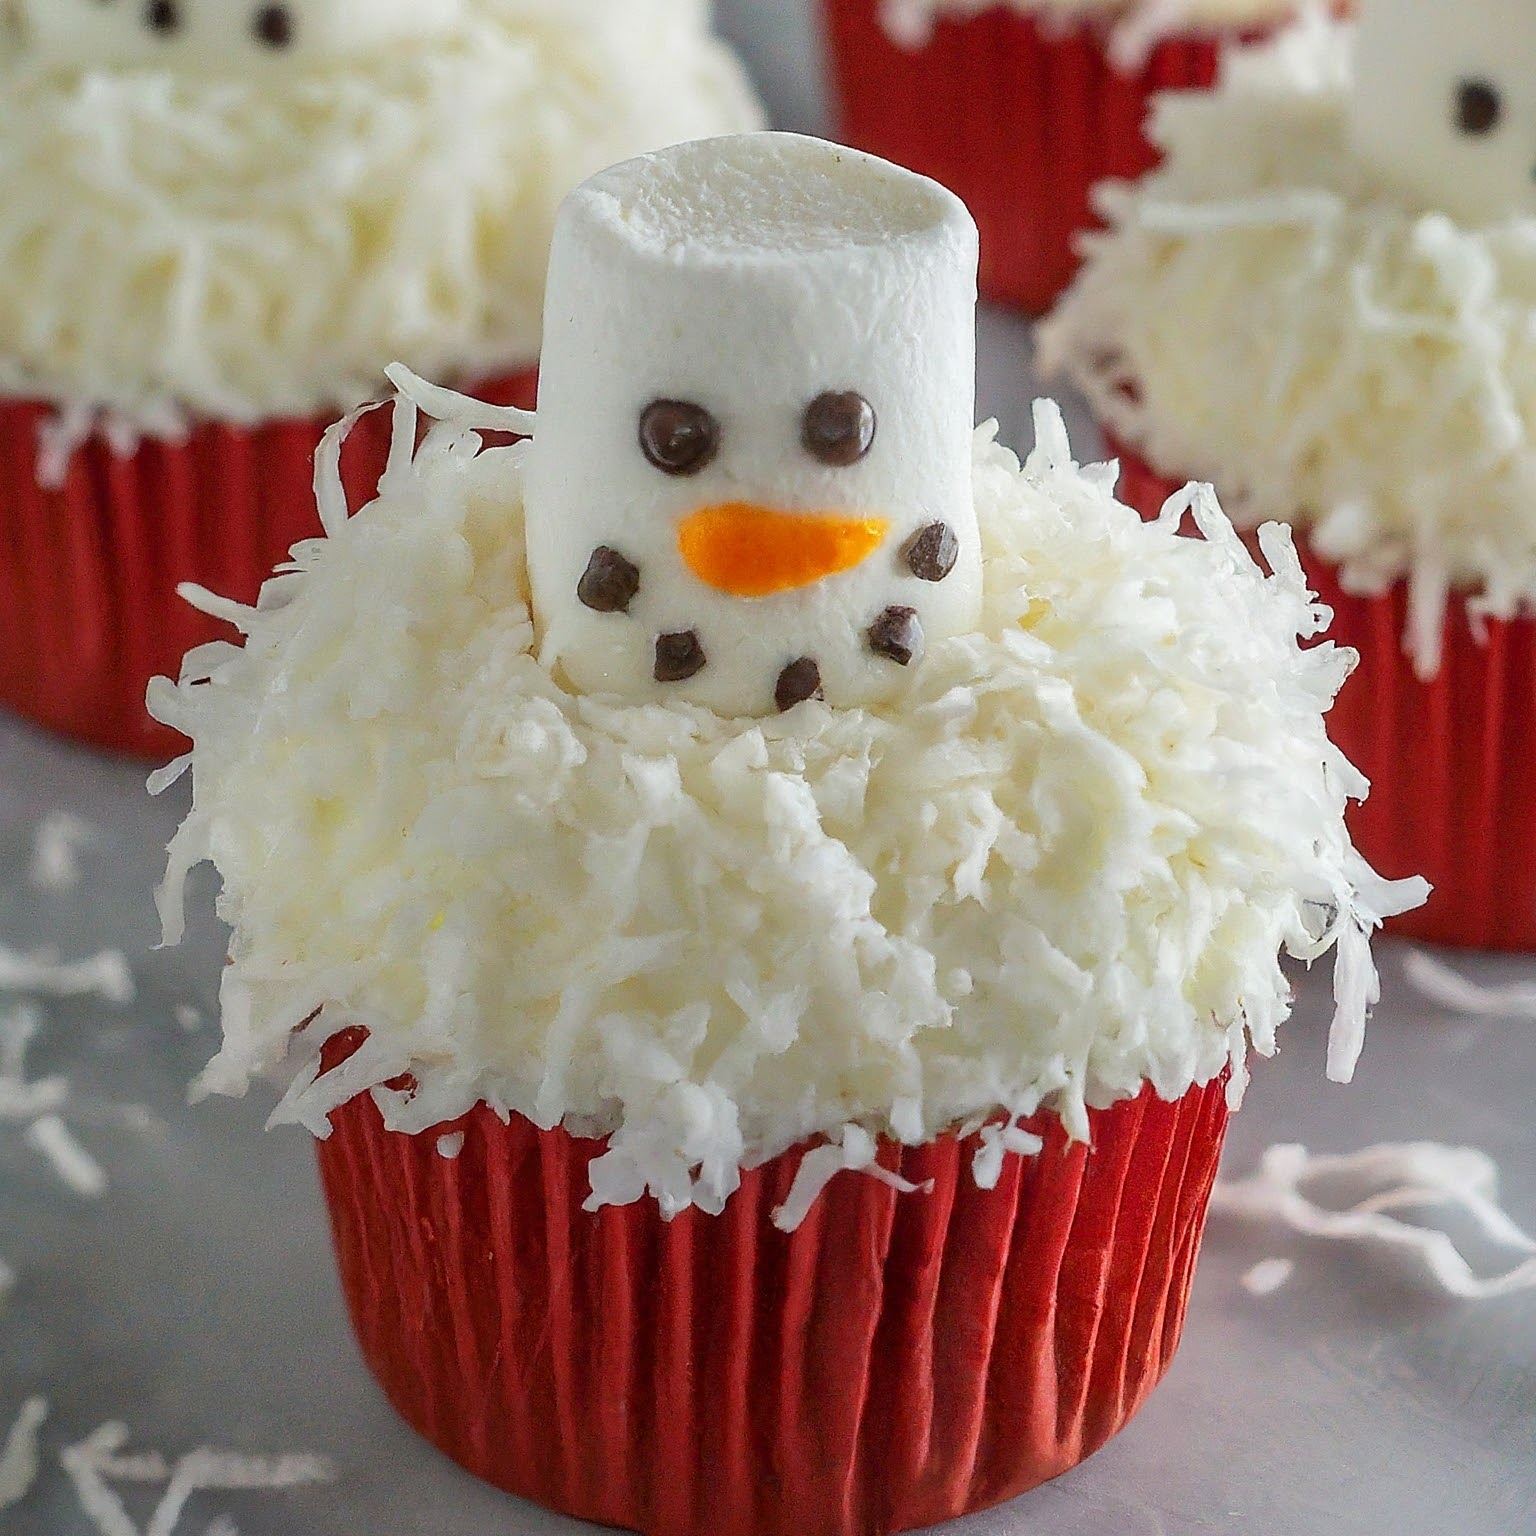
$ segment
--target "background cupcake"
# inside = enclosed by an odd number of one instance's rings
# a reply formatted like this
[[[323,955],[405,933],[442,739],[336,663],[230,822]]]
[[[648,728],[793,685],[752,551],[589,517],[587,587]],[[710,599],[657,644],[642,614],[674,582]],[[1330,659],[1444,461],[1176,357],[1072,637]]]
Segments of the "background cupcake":
[[[922,1525],[1005,1497],[1071,1466],[1126,1421],[1159,1377],[1175,1345],[1229,1102],[1290,1008],[1278,954],[1340,954],[1333,1072],[1349,1076],[1372,988],[1368,930],[1420,890],[1378,882],[1349,845],[1342,807],[1354,780],[1322,722],[1348,660],[1325,645],[1282,531],[1266,540],[1278,574],[1261,574],[1207,495],[1192,495],[1205,543],[1115,503],[1105,474],[1076,467],[1052,406],[1027,466],[972,427],[975,232],[958,201],[932,183],[822,142],[769,134],[688,146],[605,172],[567,202],[553,248],[539,419],[531,443],[483,451],[474,428],[510,418],[396,377],[445,416],[420,447],[408,403],[379,499],[349,520],[327,486],[327,531],[240,621],[247,645],[206,654],[151,696],[157,715],[192,737],[193,810],[174,841],[164,903],[171,939],[188,868],[216,857],[234,937],[223,981],[225,1040],[203,1086],[235,1093],[268,1069],[291,1080],[278,1116],[330,1134],[321,1155],[344,1282],[364,1355],[408,1421],[482,1477],[571,1513],[649,1532],[870,1533]]]
[[[1388,873],[1424,869],[1436,888],[1428,906],[1402,920],[1405,931],[1446,943],[1536,949],[1536,824],[1529,815],[1536,652],[1530,610],[1536,595],[1536,205],[1522,71],[1536,59],[1536,23],[1512,8],[1487,2],[1447,9],[1399,0],[1366,5],[1359,31],[1317,20],[1272,45],[1236,55],[1219,91],[1162,99],[1154,123],[1166,165],[1136,187],[1104,190],[1109,232],[1092,238],[1087,266],[1043,335],[1045,362],[1071,372],[1127,453],[1126,493],[1150,514],[1185,473],[1211,479],[1243,525],[1278,516],[1298,527],[1310,580],[1336,615],[1335,632],[1364,658],[1333,716],[1337,739],[1374,785],[1354,822],[1363,850]]]
[[[549,231],[561,195],[596,167],[643,148],[754,124],[758,111],[733,61],[710,36],[703,4],[594,0],[557,9],[510,0],[435,0],[425,6],[313,0],[251,8],[249,17],[202,1],[106,9],[87,0],[24,0],[0,77],[0,386],[0,444],[9,494],[0,527],[0,701],[41,722],[111,747],[161,753],[173,742],[143,715],[143,685],[212,631],[172,595],[178,581],[193,580],[246,600],[294,541],[315,532],[308,508],[314,446],[334,415],[380,392],[383,364],[399,356],[441,376],[486,381],[496,397],[530,397]],[[347,452],[354,491],[377,481],[388,424],[364,421]]]
[[[1073,235],[1092,223],[1089,189],[1104,177],[1135,177],[1155,163],[1156,153],[1142,125],[1151,96],[1160,89],[1204,87],[1213,80],[1222,44],[1265,32],[1295,12],[1288,0],[882,0],[823,0],[841,132],[848,141],[931,175],[962,195],[982,228],[981,289],[985,297],[1037,313],[1049,307],[1077,266]]]

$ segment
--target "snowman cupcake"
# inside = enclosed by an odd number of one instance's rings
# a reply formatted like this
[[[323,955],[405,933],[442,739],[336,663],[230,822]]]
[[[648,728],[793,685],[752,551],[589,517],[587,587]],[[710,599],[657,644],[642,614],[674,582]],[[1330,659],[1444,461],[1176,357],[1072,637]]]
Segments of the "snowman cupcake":
[[[1142,128],[1152,93],[1169,88],[1201,88],[1212,83],[1222,46],[1266,33],[1295,14],[1295,0],[823,0],[841,134],[850,142],[940,179],[964,198],[981,227],[981,293],[1034,314],[1049,308],[1076,267],[1075,235],[1092,224],[1089,189],[1102,178],[1137,176],[1155,163],[1156,155]]]
[[[1209,537],[1192,541],[1114,501],[1108,472],[1073,463],[1058,412],[1043,403],[1026,465],[972,426],[976,231],[960,202],[936,184],[859,153],[788,135],[746,135],[661,152],[600,174],[565,202],[554,242],[536,423],[396,374],[395,451],[374,502],[350,518],[334,476],[322,486],[325,529],[236,621],[246,644],[208,649],[150,695],[157,716],[192,738],[193,809],[173,842],[162,910],[174,941],[187,870],[214,857],[234,938],[223,982],[225,1042],[201,1086],[235,1094],[269,1071],[289,1080],[277,1117],[316,1132],[343,1280],[365,1358],[405,1417],[453,1458],[509,1490],[587,1519],[669,1536],[852,1536],[917,1527],[1009,1497],[1087,1456],[1135,1412],[1174,1350],[1229,1105],[1291,1004],[1278,956],[1340,954],[1332,1072],[1350,1075],[1374,986],[1368,931],[1423,890],[1379,882],[1348,842],[1344,796],[1361,788],[1322,720],[1352,658],[1325,642],[1284,529],[1266,530],[1262,572],[1202,489],[1185,498]],[[479,428],[531,430],[531,442],[485,448]]]
[[[1336,615],[1335,633],[1365,657],[1334,715],[1336,738],[1375,786],[1354,824],[1363,850],[1384,871],[1425,870],[1437,892],[1404,930],[1443,943],[1536,950],[1536,824],[1530,816],[1536,671],[1536,197],[1536,14],[1510,0],[1442,7],[1425,0],[1368,0],[1357,30],[1316,21],[1271,46],[1237,58],[1218,92],[1163,98],[1155,122],[1167,165],[1137,188],[1105,190],[1109,233],[1093,239],[1086,269],[1043,334],[1045,361],[1080,382],[1125,452],[1128,495],[1150,514],[1186,474],[1212,479],[1241,526],[1278,516],[1298,529],[1310,579]]]
[[[144,685],[214,630],[173,598],[176,582],[191,579],[247,600],[293,542],[314,532],[306,506],[316,443],[334,416],[383,391],[382,369],[392,358],[531,404],[549,237],[558,200],[585,176],[616,158],[670,142],[757,125],[757,110],[734,62],[709,34],[703,0],[594,0],[558,7],[518,0],[13,0],[0,63],[0,447],[8,497],[0,526],[0,705],[96,744],[162,754],[175,744],[144,715]],[[388,443],[379,423],[363,423],[348,450],[346,475],[358,496],[375,486]]]

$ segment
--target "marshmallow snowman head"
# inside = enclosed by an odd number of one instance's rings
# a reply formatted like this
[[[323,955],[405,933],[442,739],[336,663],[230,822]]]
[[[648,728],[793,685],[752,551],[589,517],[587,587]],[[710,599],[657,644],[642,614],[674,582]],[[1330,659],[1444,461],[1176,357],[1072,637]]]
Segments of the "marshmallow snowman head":
[[[1512,214],[1536,214],[1536,3],[1521,0],[1364,0],[1357,25],[1351,131],[1355,150],[1365,164],[1427,211],[1440,211],[1470,225],[1492,222]]]
[[[396,40],[427,35],[451,28],[463,9],[464,0],[15,0],[16,24],[22,50],[49,62],[80,65],[152,64],[240,71],[283,59],[314,60],[365,52]]]
[[[980,547],[972,490],[977,233],[964,204],[936,183],[856,151],[793,135],[764,132],[676,146],[605,171],[568,197],[557,221],[548,283],[537,424],[524,481],[530,583],[544,662],[577,690],[641,700],[690,700],[732,715],[770,714],[817,696],[836,706],[872,704],[894,693],[936,640],[975,628],[981,603]]]

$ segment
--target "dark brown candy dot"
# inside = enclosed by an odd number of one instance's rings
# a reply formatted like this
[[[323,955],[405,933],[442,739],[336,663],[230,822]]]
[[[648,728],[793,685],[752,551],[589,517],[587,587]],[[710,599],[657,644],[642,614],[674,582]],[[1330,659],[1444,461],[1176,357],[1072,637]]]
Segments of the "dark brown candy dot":
[[[808,453],[823,463],[835,467],[849,467],[868,455],[876,434],[877,419],[873,408],[861,394],[850,391],[822,393],[805,410],[802,426],[802,443]]]
[[[885,610],[868,630],[869,645],[874,653],[906,667],[921,652],[924,638],[923,630],[915,608],[893,605]]]
[[[959,558],[959,542],[947,524],[936,522],[922,529],[909,540],[901,553],[913,574],[924,581],[937,582],[944,580],[952,571]]]
[[[699,473],[715,458],[719,450],[721,433],[718,421],[706,408],[691,402],[665,399],[652,402],[640,415],[639,439],[642,452],[651,464],[669,475],[687,476]]]
[[[295,26],[290,7],[284,4],[270,4],[259,8],[253,23],[253,30],[258,40],[267,47],[280,50],[290,47],[294,39]]]
[[[175,32],[181,25],[180,7],[175,0],[149,0],[145,7],[144,16],[145,25],[152,31],[167,34]]]
[[[601,613],[624,613],[640,588],[640,573],[637,567],[620,553],[603,545],[594,551],[576,589],[579,601],[588,608]]]
[[[686,632],[677,632],[660,635],[656,641],[654,675],[658,682],[680,682],[695,676],[708,662],[697,632],[691,630]]]
[[[819,667],[813,659],[802,657],[790,663],[780,674],[775,691],[775,701],[780,712],[785,712],[807,700],[824,698]]]
[[[1462,132],[1472,136],[1481,136],[1492,132],[1499,124],[1502,114],[1502,102],[1498,90],[1484,79],[1468,79],[1460,82],[1457,88],[1456,103],[1457,125]]]

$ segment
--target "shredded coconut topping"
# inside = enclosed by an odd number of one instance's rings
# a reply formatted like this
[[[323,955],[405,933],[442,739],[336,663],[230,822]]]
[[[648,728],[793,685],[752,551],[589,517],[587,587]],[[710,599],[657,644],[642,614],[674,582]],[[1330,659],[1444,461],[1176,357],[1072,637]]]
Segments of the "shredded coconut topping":
[[[177,437],[191,414],[241,422],[348,407],[378,391],[381,363],[398,356],[423,369],[469,377],[530,365],[538,355],[544,272],[556,205],[567,191],[602,166],[669,142],[758,126],[759,111],[732,57],[709,34],[704,0],[592,0],[536,12],[512,0],[472,0],[459,31],[426,44],[417,39],[321,67],[208,78],[146,67],[72,72],[11,60],[0,71],[0,392],[55,402],[61,413],[45,446],[45,469],[56,477],[72,446],[98,427],[126,448],[141,434]]]
[[[1498,1169],[1492,1159],[1480,1151],[1431,1143],[1380,1144],[1346,1155],[1313,1154],[1298,1144],[1274,1145],[1264,1154],[1260,1172],[1248,1180],[1218,1182],[1210,1205],[1213,1212],[1281,1223],[1297,1233],[1406,1253],[1448,1294],[1463,1299],[1492,1299],[1536,1288],[1536,1240],[1520,1229],[1497,1203]],[[1481,1278],[1447,1232],[1401,1220],[1394,1211],[1438,1209],[1466,1216],[1492,1245],[1521,1255],[1522,1262],[1500,1274]],[[1331,1188],[1347,1202],[1341,1208],[1312,1198]]]
[[[1351,848],[1342,813],[1366,785],[1325,736],[1323,717],[1354,658],[1317,637],[1329,616],[1312,601],[1285,528],[1263,530],[1272,576],[1256,566],[1206,488],[1192,488],[1154,525],[1114,500],[1111,470],[1076,466],[1056,407],[1037,406],[1038,445],[1024,468],[983,429],[976,443],[977,501],[987,559],[982,630],[935,645],[901,697],[875,711],[808,706],[765,720],[566,693],[537,663],[522,555],[519,448],[487,450],[458,423],[436,424],[412,461],[416,410],[398,409],[399,452],[374,504],[305,545],[238,620],[247,644],[205,647],[151,688],[151,711],[192,738],[193,809],[173,840],[160,900],[167,942],[179,939],[185,875],[202,858],[216,861],[233,938],[222,980],[223,1046],[199,1088],[238,1095],[258,1073],[285,1072],[289,1088],[273,1117],[326,1135],[330,1110],[370,1089],[393,1130],[421,1132],[482,1102],[611,1141],[592,1169],[594,1206],[654,1195],[665,1210],[720,1209],[747,1167],[818,1136],[833,1144],[814,1169],[864,1165],[871,1134],[913,1142],[1051,1108],[1082,1139],[1088,1110],[1154,1088],[1170,1099],[1230,1068],[1240,1094],[1249,1050],[1269,1055],[1291,999],[1279,951],[1310,961],[1339,945],[1336,1074],[1347,1077],[1376,983],[1366,936],[1382,917],[1423,900],[1423,882],[1381,882]],[[356,1055],[321,1075],[322,1043],[357,1023],[371,1033]],[[1028,1137],[999,1128],[1003,1151],[1030,1151]],[[1188,510],[1206,538],[1177,535]]]
[[[1006,9],[1065,27],[1085,21],[1110,20],[1109,53],[1116,66],[1128,72],[1138,69],[1158,42],[1182,32],[1228,31],[1282,19],[1294,8],[1287,0],[881,0],[881,23],[892,39],[906,48],[920,48],[928,41],[938,20],[965,20],[996,9]]]
[[[1509,616],[1536,604],[1536,219],[1517,217],[1479,229],[1409,208],[1371,185],[1347,146],[1350,29],[1314,16],[1273,45],[1236,52],[1217,90],[1159,97],[1151,134],[1167,156],[1162,168],[1137,185],[1106,184],[1098,194],[1109,230],[1086,238],[1087,264],[1042,334],[1042,363],[1078,381],[1105,422],[1163,469],[1211,477],[1240,526],[1275,517],[1306,528],[1317,552],[1341,565],[1346,587],[1373,595],[1406,578],[1410,586],[1409,649],[1422,676],[1438,672],[1448,592],[1466,590],[1472,616]]]

